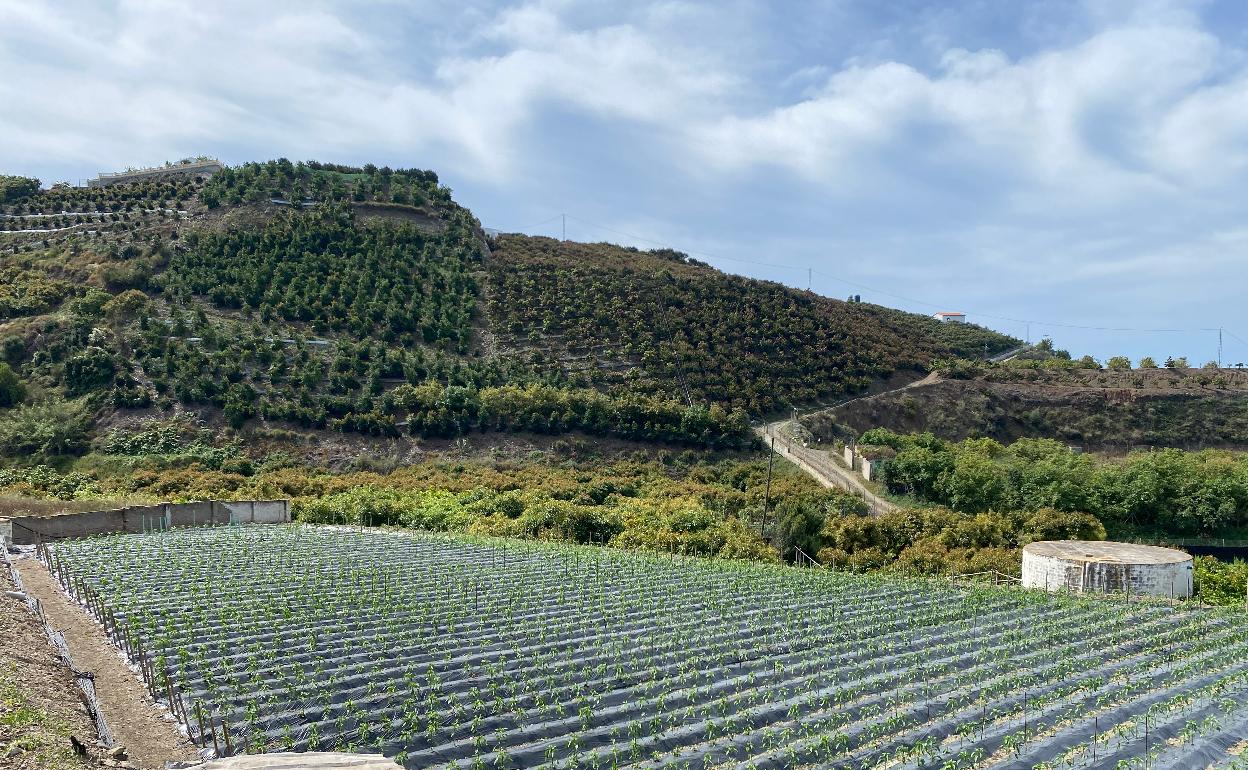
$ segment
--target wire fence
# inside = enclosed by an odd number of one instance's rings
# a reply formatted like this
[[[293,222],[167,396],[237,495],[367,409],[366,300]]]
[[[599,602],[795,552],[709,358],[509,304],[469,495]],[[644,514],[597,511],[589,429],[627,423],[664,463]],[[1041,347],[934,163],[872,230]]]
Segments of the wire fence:
[[[24,597],[24,603],[38,619],[46,636],[56,649],[63,664],[67,667],[83,694],[84,703],[95,727],[99,741],[106,748],[115,746],[115,739],[109,729],[101,708],[94,682],[94,674],[80,670],[74,663],[67,643],[63,635],[52,627],[45,614],[41,602],[27,593],[20,575],[8,553],[8,549],[0,544],[0,552],[3,556],[16,591]]]

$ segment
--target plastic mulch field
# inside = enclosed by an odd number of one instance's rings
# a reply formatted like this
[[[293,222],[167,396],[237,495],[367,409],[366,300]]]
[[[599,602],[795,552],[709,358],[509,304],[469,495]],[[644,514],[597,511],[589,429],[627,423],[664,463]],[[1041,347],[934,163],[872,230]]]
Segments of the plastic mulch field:
[[[939,580],[857,575],[554,544],[295,525],[185,530],[64,542],[40,552],[71,592],[89,607],[198,742],[223,754],[313,750],[380,753],[409,768],[991,768],[1248,768],[1248,625],[1241,615],[1183,604],[1068,597],[1012,588],[968,587]]]

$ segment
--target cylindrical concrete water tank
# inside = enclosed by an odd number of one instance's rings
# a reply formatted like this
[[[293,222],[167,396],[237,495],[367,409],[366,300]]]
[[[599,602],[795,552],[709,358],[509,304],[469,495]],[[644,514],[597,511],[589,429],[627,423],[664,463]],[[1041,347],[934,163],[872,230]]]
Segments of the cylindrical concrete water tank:
[[[1024,586],[1055,591],[1064,589],[1076,592],[1125,592],[1182,598],[1193,594],[1193,563],[1190,554],[1169,548],[1105,541],[1038,541],[1023,547],[1022,580]]]

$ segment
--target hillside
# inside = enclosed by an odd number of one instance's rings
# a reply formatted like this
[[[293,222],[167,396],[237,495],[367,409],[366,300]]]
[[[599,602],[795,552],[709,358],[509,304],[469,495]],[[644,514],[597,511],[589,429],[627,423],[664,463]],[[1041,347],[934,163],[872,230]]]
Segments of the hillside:
[[[1022,438],[1050,438],[1095,450],[1123,451],[1138,447],[1215,448],[1248,448],[1248,372],[1236,369],[1156,369],[1112,370],[1068,365],[1061,367],[1006,365],[975,367],[914,387],[877,395],[803,417],[803,424],[820,440],[829,441],[881,427],[901,433],[929,432],[942,439],[956,441],[971,437],[991,438],[1006,444]]]
[[[829,299],[775,284],[728,275],[670,250],[649,251],[508,235],[489,242],[476,220],[429,171],[276,161],[225,169],[205,181],[173,178],[93,188],[58,186],[44,191],[8,176],[0,209],[0,349],[24,401],[0,428],[0,451],[16,456],[80,452],[90,435],[80,428],[190,408],[211,422],[244,430],[285,427],[386,437],[454,437],[477,431],[586,434],[726,449],[749,444],[748,416],[838,399],[920,371],[936,359],[1006,349],[1018,341],[975,327],[957,327],[877,306]]]
[[[949,324],[875,305],[835,300],[776,284],[723,273],[678,252],[666,250],[644,252],[607,244],[562,243],[552,239],[507,235],[497,240],[490,260],[488,302],[491,326],[503,350],[529,357],[539,369],[563,372],[573,381],[618,392],[641,392],[740,407],[756,415],[796,405],[809,405],[859,392],[899,372],[919,372],[941,357],[981,355],[986,345],[994,354],[1019,342],[976,326]]]

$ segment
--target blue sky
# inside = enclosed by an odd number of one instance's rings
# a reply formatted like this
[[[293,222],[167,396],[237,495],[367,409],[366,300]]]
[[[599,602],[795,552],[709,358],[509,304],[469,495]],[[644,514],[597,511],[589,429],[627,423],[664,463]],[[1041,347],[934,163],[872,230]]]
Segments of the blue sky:
[[[0,2],[0,169],[52,181],[198,154],[215,155],[230,163],[279,157],[434,168],[488,227],[558,235],[565,213],[569,238],[677,247],[727,270],[805,287],[922,312],[953,309],[1016,336],[1050,336],[1076,354],[1214,358],[1222,326],[1226,363],[1248,360],[1248,3],[1144,0],[1056,0],[1052,2],[807,0],[459,2],[440,0],[340,2]]]

